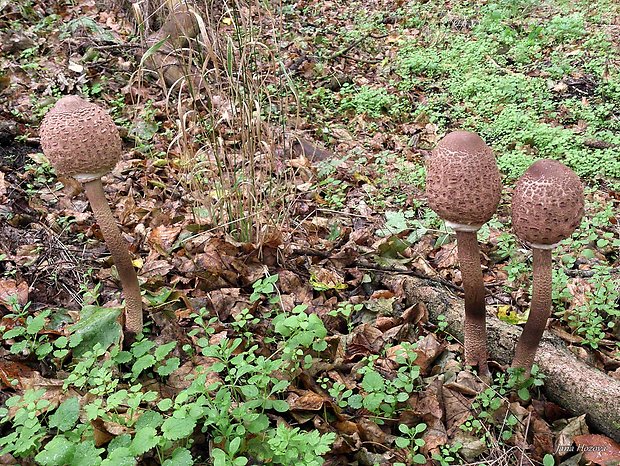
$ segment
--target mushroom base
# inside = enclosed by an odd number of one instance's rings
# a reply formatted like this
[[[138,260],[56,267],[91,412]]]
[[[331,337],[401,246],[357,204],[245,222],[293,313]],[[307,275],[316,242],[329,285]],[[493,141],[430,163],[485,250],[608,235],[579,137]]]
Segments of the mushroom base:
[[[536,355],[535,362],[547,377],[542,388],[548,398],[570,411],[575,416],[586,414],[589,423],[620,443],[620,381],[609,376],[575,357],[560,339],[548,331],[544,336]],[[444,289],[430,281],[415,277],[386,274],[381,276],[380,281],[388,287],[404,297],[406,306],[424,303],[428,312],[430,321],[436,324],[440,322],[439,318],[448,323],[447,331],[456,338],[463,338],[463,307],[462,300],[454,297]],[[507,324],[490,314],[487,319],[487,328],[490,357],[502,366],[508,363],[520,330],[516,326]]]

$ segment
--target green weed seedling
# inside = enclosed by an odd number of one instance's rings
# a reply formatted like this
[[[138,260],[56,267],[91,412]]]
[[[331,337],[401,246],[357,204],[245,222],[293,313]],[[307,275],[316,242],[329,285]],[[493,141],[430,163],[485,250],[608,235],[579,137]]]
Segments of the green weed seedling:
[[[568,311],[561,312],[562,316],[575,333],[583,338],[583,344],[596,349],[600,341],[605,338],[607,330],[612,331],[620,320],[620,310],[618,310],[617,303],[620,298],[620,290],[615,282],[611,278],[611,271],[609,266],[594,266],[595,273],[588,281],[592,289],[585,292],[586,301]]]
[[[309,354],[305,354],[305,350],[310,348],[315,351],[324,351],[327,347],[327,343],[325,339],[327,332],[322,321],[318,315],[306,313],[307,305],[299,305],[292,309],[290,313],[280,313],[272,320],[275,334],[279,336],[279,351],[281,351],[283,359],[290,362],[295,366],[303,356],[305,369],[312,365],[312,359]]]
[[[425,423],[421,423],[411,427],[401,423],[397,429],[404,435],[395,439],[396,445],[400,448],[407,449],[407,455],[408,463],[419,464],[426,464],[426,457],[421,453],[419,453],[419,449],[425,445],[425,441],[421,438],[417,438],[420,434],[426,430],[427,426]],[[405,466],[405,463],[400,463],[395,463],[395,466]]]
[[[254,303],[262,299],[266,299],[269,304],[276,304],[279,300],[279,295],[275,285],[279,278],[278,274],[274,274],[258,280],[252,285],[253,291],[250,297],[250,302]]]
[[[46,430],[37,415],[37,413],[48,408],[50,401],[43,398],[46,389],[37,389],[35,390],[27,390],[23,396],[13,396],[6,400],[6,408],[0,408],[0,422],[5,423],[8,421],[8,409],[16,409],[15,413],[11,421],[12,427],[11,432],[4,437],[0,438],[0,455],[11,454],[17,457],[25,457],[31,454],[38,449],[41,441],[46,436]]]
[[[458,442],[452,445],[444,445],[439,447],[439,453],[435,453],[432,455],[432,459],[438,462],[440,466],[449,466],[453,465],[462,464],[463,460],[459,457],[458,453],[463,445]]]
[[[509,440],[514,434],[513,428],[519,423],[517,417],[507,409],[509,405],[507,397],[510,392],[515,392],[521,400],[526,401],[531,398],[531,391],[543,385],[544,377],[540,372],[538,366],[533,365],[530,377],[525,378],[523,369],[509,369],[507,373],[500,373],[496,374],[494,382],[491,386],[479,393],[472,403],[471,407],[475,414],[459,427],[463,430],[478,436],[486,441],[491,446],[496,435],[504,441]]]
[[[249,341],[253,341],[253,334],[252,327],[260,323],[260,319],[254,316],[248,308],[245,308],[237,314],[234,318],[234,322],[231,323],[231,325],[237,332],[245,337]]]
[[[29,155],[32,161],[25,164],[24,169],[33,177],[26,182],[26,190],[25,190],[29,197],[40,196],[40,190],[43,188],[50,188],[59,189],[60,185],[57,181],[53,168],[49,162],[42,153],[36,153]]]
[[[367,357],[367,365],[358,370],[362,377],[361,386],[362,392],[350,394],[344,391],[342,398],[348,395],[346,402],[349,408],[356,409],[363,408],[378,416],[376,420],[378,424],[382,422],[381,418],[393,416],[402,407],[402,403],[406,402],[419,385],[420,369],[415,363],[417,356],[412,343],[403,342],[401,350],[397,353],[395,360],[400,366],[393,379],[387,379],[374,368],[374,363],[379,357],[375,355]]]
[[[342,317],[346,321],[347,327],[349,333],[351,332],[353,327],[352,318],[353,314],[359,312],[364,308],[364,304],[360,303],[354,304],[347,302],[339,302],[336,309],[329,311],[328,315],[335,317]]]
[[[347,388],[343,383],[339,382],[335,382],[329,387],[329,379],[323,378],[318,381],[323,389],[327,390],[327,391],[337,405],[341,408],[345,408],[349,405],[347,399],[353,395],[353,390]]]
[[[194,321],[196,327],[187,334],[191,338],[198,337],[196,341],[197,346],[201,348],[205,348],[209,346],[209,337],[215,332],[213,325],[219,320],[215,317],[207,319],[209,313],[205,307],[199,309],[196,313],[192,313],[190,316]],[[191,354],[194,348],[189,345],[185,345],[183,350]]]
[[[41,360],[53,353],[56,358],[63,358],[69,350],[65,349],[67,343],[67,339],[63,337],[51,342],[47,334],[41,334],[41,331],[45,329],[49,322],[53,310],[47,309],[42,311],[35,315],[33,315],[29,312],[30,302],[21,307],[17,301],[17,297],[13,296],[8,299],[9,305],[14,311],[4,316],[6,322],[12,320],[13,324],[8,328],[6,324],[0,326],[0,330],[3,340],[10,342],[10,352],[13,354],[19,354],[27,356],[33,354],[40,360]]]
[[[345,208],[346,194],[350,186],[348,183],[342,180],[334,178],[330,176],[320,181],[313,186],[313,188],[320,192],[323,199],[328,207],[337,210]]]

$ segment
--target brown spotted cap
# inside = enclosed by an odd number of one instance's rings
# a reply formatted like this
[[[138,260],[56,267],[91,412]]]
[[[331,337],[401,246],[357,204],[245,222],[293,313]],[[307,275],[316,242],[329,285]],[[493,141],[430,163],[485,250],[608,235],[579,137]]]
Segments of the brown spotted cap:
[[[501,180],[493,152],[477,134],[464,131],[457,131],[448,134],[439,142],[426,161],[427,174],[426,189],[429,205],[441,218],[454,224],[467,225],[477,229],[494,215],[500,200],[501,190]]]
[[[121,153],[121,139],[115,124],[107,112],[100,107],[77,96],[67,96],[60,99],[44,118],[40,128],[41,145],[44,153],[54,167],[58,175],[71,176],[82,182],[92,181],[110,172],[119,160]]]
[[[579,225],[584,212],[584,198],[583,187],[579,178],[573,171],[558,161],[546,159],[535,161],[523,175],[516,184],[512,202],[512,221],[515,232],[523,240],[531,244],[550,246],[570,236]]]

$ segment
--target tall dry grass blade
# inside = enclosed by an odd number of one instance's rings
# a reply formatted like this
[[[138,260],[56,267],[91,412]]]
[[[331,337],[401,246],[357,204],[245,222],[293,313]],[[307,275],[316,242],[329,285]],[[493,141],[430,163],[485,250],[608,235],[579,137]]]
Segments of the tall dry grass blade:
[[[197,35],[182,46],[167,50],[177,61],[175,70],[183,70],[175,81],[164,80],[170,118],[177,122],[177,132],[169,148],[169,155],[178,159],[184,168],[183,181],[195,201],[198,210],[207,212],[210,225],[220,226],[236,240],[260,244],[287,220],[286,200],[290,197],[293,187],[289,180],[283,155],[287,124],[285,113],[294,94],[291,81],[277,55],[282,27],[282,18],[278,6],[262,4],[257,0],[224,0],[196,4],[189,7],[195,17]]]

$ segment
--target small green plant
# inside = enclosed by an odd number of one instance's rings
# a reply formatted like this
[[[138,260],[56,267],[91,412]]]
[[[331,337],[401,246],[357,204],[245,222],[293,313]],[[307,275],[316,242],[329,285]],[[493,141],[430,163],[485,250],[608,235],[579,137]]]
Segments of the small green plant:
[[[38,389],[34,390],[27,390],[23,396],[13,396],[6,400],[6,408],[15,409],[15,413],[12,419],[12,432],[0,439],[0,455],[11,454],[17,457],[26,457],[38,450],[42,439],[46,436],[46,430],[37,415],[37,413],[48,408],[50,404],[49,400],[43,398],[46,389]],[[8,418],[8,409],[4,408],[0,408],[0,422],[5,422]]]
[[[444,332],[445,332],[449,325],[447,318],[444,314],[440,314],[437,318],[437,323],[439,331]]]
[[[586,33],[584,17],[580,14],[574,13],[569,15],[559,15],[552,18],[545,27],[542,32],[551,41],[558,43],[573,41],[582,38]]]
[[[606,331],[613,331],[614,327],[620,322],[620,313],[617,304],[620,299],[620,289],[612,278],[608,267],[596,267],[596,273],[588,282],[592,289],[585,292],[586,302],[578,305],[569,310],[559,311],[559,315],[563,317],[576,334],[584,338],[582,343],[596,349],[600,341],[606,337]]]
[[[329,207],[335,209],[343,209],[345,205],[347,191],[349,188],[349,184],[342,180],[334,178],[330,176],[322,180],[312,187],[320,192],[325,204]]]
[[[46,466],[95,464],[109,466],[133,464],[146,454],[155,455],[163,466],[193,464],[196,459],[190,449],[196,433],[201,430],[215,446],[206,460],[221,466],[248,464],[251,458],[272,464],[319,466],[335,437],[333,433],[306,432],[301,429],[272,424],[268,412],[281,413],[290,410],[285,397],[292,378],[302,364],[309,366],[313,356],[326,348],[326,330],[317,314],[307,314],[304,305],[278,314],[265,340],[275,349],[267,358],[249,338],[220,339],[216,344],[208,342],[217,321],[204,307],[191,316],[195,326],[188,334],[212,364],[206,368],[198,364],[189,386],[171,398],[160,398],[160,394],[145,387],[142,381],[164,380],[180,368],[180,358],[175,355],[176,341],[159,344],[144,338],[139,339],[127,350],[122,349],[112,340],[88,333],[93,317],[110,326],[116,322],[119,312],[87,304],[82,314],[82,327],[74,323],[71,335],[58,337],[52,342],[37,337],[50,317],[47,311],[34,315],[27,315],[27,308],[14,307],[16,319],[24,324],[8,335],[17,345],[17,349],[32,348],[68,372],[63,384],[64,393],[71,393],[56,406],[45,397],[45,389],[27,391],[8,399],[5,408],[0,409],[0,424],[6,424],[8,434],[0,439],[0,455],[8,454]],[[271,275],[254,283],[254,302],[277,304],[277,275]],[[93,423],[97,420],[118,426],[126,432],[118,435],[104,447],[95,447]],[[234,325],[251,327],[256,322],[247,311]],[[190,344],[182,348],[190,358],[196,356]],[[95,302],[98,295],[96,291],[84,301]],[[84,342],[97,341],[92,346],[83,348]],[[151,299],[166,299],[164,294]]]
[[[260,319],[254,316],[248,308],[244,308],[234,317],[234,321],[230,325],[246,338],[250,341],[252,341],[253,337],[252,327],[260,323]]]
[[[276,304],[279,300],[279,296],[277,293],[277,289],[275,285],[279,278],[278,274],[274,274],[258,280],[252,285],[253,291],[250,297],[250,302],[254,303],[262,299],[266,299],[269,304]]]
[[[39,47],[36,46],[25,49],[20,53],[19,58],[23,60],[27,60],[31,59],[36,56],[38,52],[38,48]]]
[[[552,454],[546,454],[545,455],[543,458],[543,466],[555,466],[555,460]]]
[[[218,321],[217,317],[209,317],[207,309],[203,307],[199,309],[196,313],[192,313],[189,317],[193,319],[195,326],[187,335],[191,338],[196,338],[196,345],[201,348],[209,347],[209,336],[215,332],[213,325]],[[193,347],[190,345],[184,345],[183,350],[187,353],[193,353]]]
[[[396,96],[389,93],[387,89],[383,88],[374,88],[367,86],[358,87],[346,84],[341,88],[341,93],[343,97],[340,103],[340,109],[343,111],[351,110],[358,114],[365,114],[372,118],[378,118],[387,113],[392,114],[397,113],[400,108]]]
[[[458,442],[452,445],[443,445],[439,447],[439,453],[435,453],[432,455],[432,459],[438,462],[440,466],[449,466],[459,464],[461,464],[462,460],[458,455],[459,450],[464,446]]]
[[[30,176],[26,182],[26,192],[30,197],[39,196],[40,194],[40,189],[46,187],[52,187],[56,186],[57,180],[51,165],[41,152],[29,155],[32,161],[25,164],[24,169]]]
[[[327,348],[327,344],[324,339],[328,334],[321,319],[314,313],[310,314],[306,313],[307,305],[298,305],[292,309],[290,313],[281,313],[274,317],[273,321],[274,332],[282,338],[278,350],[282,352],[283,359],[287,361],[291,361],[294,365],[303,357],[306,368],[312,363],[312,359],[310,355],[305,353],[305,349],[311,348],[312,350],[320,352]]]
[[[3,320],[4,324],[0,328],[0,332],[2,332],[2,339],[10,343],[10,353],[15,354],[29,355],[32,354],[36,355],[38,359],[42,359],[49,355],[53,351],[54,347],[46,334],[40,334],[45,327],[51,314],[51,310],[47,309],[40,312],[36,315],[31,315],[29,312],[30,303],[20,307],[16,296],[12,296],[8,300],[13,311],[5,316]],[[6,324],[11,323],[10,327]]]
[[[375,233],[379,236],[384,237],[393,235],[397,235],[416,226],[415,220],[417,219],[417,212],[412,210],[407,210],[405,211],[386,211],[385,216],[386,220],[384,226]]]
[[[501,232],[497,238],[497,245],[495,253],[501,260],[509,259],[514,255],[517,249],[516,237],[512,234],[505,232]]]
[[[500,387],[505,383],[507,389],[515,391],[521,400],[526,401],[530,400],[531,396],[531,391],[540,387],[544,384],[544,380],[545,376],[540,371],[539,367],[534,364],[530,372],[530,376],[526,378],[522,369],[509,369],[507,380],[503,374],[498,375],[498,384]]]
[[[347,388],[343,383],[339,382],[335,382],[330,386],[328,385],[329,379],[323,378],[319,380],[322,388],[327,390],[329,394],[333,399],[336,404],[341,408],[345,408],[349,405],[347,399],[353,395],[353,390]]]
[[[288,465],[293,464],[299,464],[305,466],[321,466],[323,463],[321,456],[329,451],[335,438],[335,433],[329,433],[321,435],[318,431],[303,432],[297,427],[291,429],[281,424],[276,429],[272,438],[267,441],[272,455],[272,461],[276,464]]]
[[[354,304],[347,302],[340,302],[335,309],[331,310],[328,315],[336,317],[343,317],[347,324],[348,331],[351,332],[353,323],[352,325],[351,319],[354,313],[359,312],[363,309],[364,305],[363,303]]]
[[[508,284],[519,283],[523,277],[528,276],[532,268],[524,261],[522,256],[518,255],[514,255],[508,262],[504,267],[504,270],[507,274],[507,280]]]
[[[425,423],[421,423],[411,427],[404,424],[399,424],[398,430],[404,435],[396,438],[395,442],[398,447],[408,450],[407,455],[408,464],[426,464],[426,459],[423,454],[419,453],[419,449],[425,445],[425,441],[421,438],[417,438],[420,434],[426,430],[427,426]],[[405,466],[405,463],[395,463],[395,466]]]
[[[394,379],[386,379],[373,367],[376,356],[368,357],[368,365],[361,368],[359,372],[363,375],[361,383],[362,394],[352,395],[349,399],[349,405],[355,409],[364,408],[371,412],[381,416],[392,416],[398,411],[400,404],[407,401],[416,388],[420,374],[420,368],[415,363],[417,355],[412,344],[404,342],[397,352],[395,359],[399,366]]]
[[[532,390],[542,386],[544,377],[540,372],[538,366],[534,365],[529,377],[525,377],[523,369],[509,369],[507,373],[498,373],[495,377],[494,383],[477,395],[471,406],[475,413],[460,428],[465,431],[473,433],[488,442],[492,442],[495,435],[507,442],[514,434],[513,428],[517,425],[518,419],[509,409],[510,404],[507,397],[510,392],[515,392],[524,402],[530,399]]]

